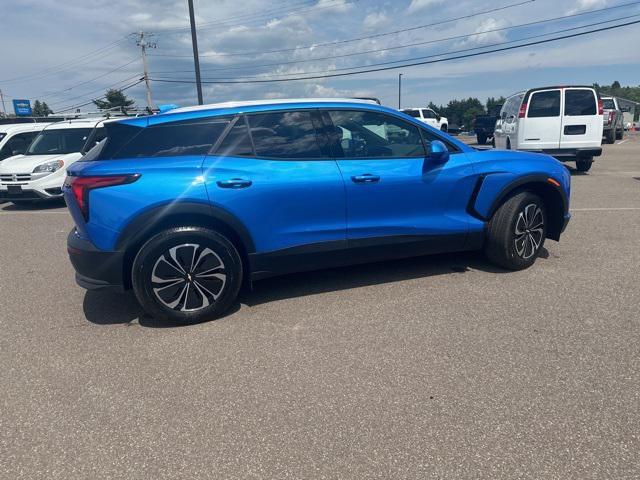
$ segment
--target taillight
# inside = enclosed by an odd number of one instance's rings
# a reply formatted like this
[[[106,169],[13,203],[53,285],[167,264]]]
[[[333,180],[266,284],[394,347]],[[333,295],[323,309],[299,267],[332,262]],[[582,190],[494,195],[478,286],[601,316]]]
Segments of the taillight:
[[[603,103],[602,99],[598,99],[598,115],[603,115]]]
[[[67,176],[64,186],[72,191],[79,208],[82,213],[85,220],[88,220],[89,212],[89,192],[95,189],[126,184],[135,182],[140,176],[140,174],[128,174],[124,175],[94,176]]]
[[[522,103],[520,107],[518,117],[521,118],[525,118],[527,107],[527,103]]]

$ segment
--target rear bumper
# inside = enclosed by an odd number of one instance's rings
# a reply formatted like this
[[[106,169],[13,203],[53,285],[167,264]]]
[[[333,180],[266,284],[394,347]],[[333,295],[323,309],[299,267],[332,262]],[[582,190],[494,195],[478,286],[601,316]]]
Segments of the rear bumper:
[[[566,161],[580,159],[584,159],[594,157],[601,156],[602,152],[602,147],[588,147],[586,148],[577,148],[555,149],[526,150],[537,153],[543,153],[552,156],[561,161]]]
[[[67,249],[70,260],[76,272],[76,281],[78,285],[88,290],[105,289],[109,289],[124,290],[123,269],[124,253],[116,251],[103,251],[98,249],[89,241],[80,237],[74,228],[68,235],[67,244]]]

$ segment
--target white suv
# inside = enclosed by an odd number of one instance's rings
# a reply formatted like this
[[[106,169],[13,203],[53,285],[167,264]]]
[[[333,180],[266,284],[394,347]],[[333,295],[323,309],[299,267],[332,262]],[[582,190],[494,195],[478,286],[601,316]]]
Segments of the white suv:
[[[447,132],[448,130],[448,119],[445,117],[443,117],[433,110],[429,108],[408,108],[402,110],[402,112],[412,117],[416,118],[429,125],[442,131]]]
[[[103,118],[70,120],[46,125],[37,135],[24,154],[12,156],[0,162],[0,200],[7,200],[17,204],[30,203],[34,201],[58,198],[62,197],[62,187],[65,179],[67,167],[82,158],[83,153],[104,137]]]
[[[585,86],[563,86],[532,89],[509,96],[502,107],[500,117],[496,124],[494,137],[496,148],[522,150],[547,153],[562,161],[575,161],[578,171],[588,171],[592,164],[593,158],[602,154],[603,114],[603,104],[594,88]]]
[[[5,159],[12,156],[25,153],[30,144],[40,131],[46,127],[49,123],[18,123],[16,124],[8,124],[0,125],[0,162]]]

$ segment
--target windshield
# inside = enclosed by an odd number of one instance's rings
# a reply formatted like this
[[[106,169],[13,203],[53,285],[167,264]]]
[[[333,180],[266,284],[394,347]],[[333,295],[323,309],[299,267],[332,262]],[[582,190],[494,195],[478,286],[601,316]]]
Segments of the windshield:
[[[91,128],[77,128],[73,129],[63,129],[43,130],[34,140],[27,151],[26,155],[63,154],[72,153],[81,151],[88,137],[92,130]]]
[[[615,109],[615,105],[613,99],[603,99],[603,108],[606,109]]]

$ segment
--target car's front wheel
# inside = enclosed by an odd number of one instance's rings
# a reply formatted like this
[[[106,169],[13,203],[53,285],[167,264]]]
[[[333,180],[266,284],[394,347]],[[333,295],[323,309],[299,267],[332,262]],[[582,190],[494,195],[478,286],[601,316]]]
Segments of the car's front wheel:
[[[214,231],[198,227],[180,227],[161,232],[145,243],[136,256],[132,270],[132,282],[135,295],[146,312],[155,318],[185,324],[214,319],[225,313],[235,301],[242,282],[242,261],[237,249],[228,239]]]
[[[525,191],[517,194],[510,198],[497,209],[488,224],[485,251],[486,255],[493,263],[510,270],[519,270],[527,268],[533,264],[541,251],[546,237],[546,216],[544,204],[538,196],[530,192]]]
[[[577,170],[581,172],[585,172],[589,171],[593,163],[593,159],[591,158],[585,158],[587,159],[582,159],[576,160],[576,166]]]

